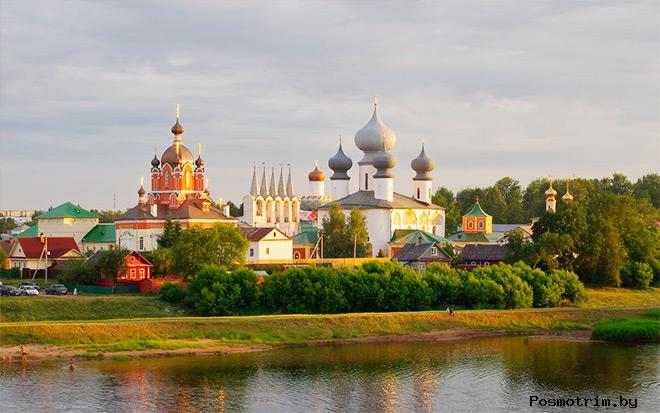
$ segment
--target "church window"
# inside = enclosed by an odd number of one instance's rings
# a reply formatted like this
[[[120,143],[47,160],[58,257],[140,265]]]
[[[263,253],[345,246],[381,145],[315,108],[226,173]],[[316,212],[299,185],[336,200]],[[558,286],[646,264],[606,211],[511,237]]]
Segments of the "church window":
[[[479,221],[478,225],[479,227],[479,229],[483,229],[484,227],[484,221]]]
[[[139,250],[142,251],[144,250],[144,237],[139,237]]]
[[[368,185],[368,173],[365,173],[365,190],[369,190]]]
[[[192,177],[192,174],[190,170],[186,170],[185,173],[185,187],[190,189]]]
[[[254,256],[254,249],[252,248],[250,248],[249,252],[249,256],[252,257]]]
[[[417,188],[417,195],[416,195],[419,200],[420,197],[420,188]]]
[[[166,172],[164,176],[164,183],[165,189],[168,189],[170,184],[170,176],[169,172]]]
[[[294,259],[300,259],[301,257],[301,256],[300,252],[296,251],[294,254]]]

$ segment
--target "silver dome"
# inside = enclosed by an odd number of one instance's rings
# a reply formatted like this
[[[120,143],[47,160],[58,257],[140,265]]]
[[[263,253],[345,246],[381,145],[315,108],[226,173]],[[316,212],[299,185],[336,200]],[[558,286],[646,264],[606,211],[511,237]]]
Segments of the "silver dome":
[[[333,157],[328,160],[328,165],[330,169],[334,172],[330,179],[333,180],[347,180],[351,178],[347,175],[347,171],[350,170],[353,164],[352,160],[343,152],[341,141],[337,153]]]
[[[422,145],[422,149],[420,155],[416,158],[411,161],[411,168],[416,172],[416,176],[412,180],[433,180],[429,173],[434,170],[435,166],[435,162],[430,158],[426,155],[424,145]]]
[[[395,144],[396,138],[394,131],[384,124],[378,113],[377,101],[375,102],[373,114],[371,119],[364,127],[357,131],[354,141],[357,147],[365,153],[364,158],[358,162],[361,164],[371,164],[376,153],[380,152],[383,148],[387,151],[391,150]]]
[[[393,178],[391,169],[396,165],[396,158],[389,152],[385,151],[381,151],[373,156],[372,164],[376,169],[376,173],[372,176],[375,178]]]

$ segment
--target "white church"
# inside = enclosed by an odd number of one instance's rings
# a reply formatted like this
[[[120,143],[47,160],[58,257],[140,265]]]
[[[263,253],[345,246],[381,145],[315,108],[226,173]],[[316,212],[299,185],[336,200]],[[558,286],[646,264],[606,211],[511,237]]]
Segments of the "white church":
[[[338,203],[344,213],[348,215],[353,208],[359,209],[366,218],[372,255],[376,256],[379,251],[388,255],[388,244],[396,230],[421,230],[442,237],[445,233],[445,208],[432,204],[431,199],[433,191],[431,174],[436,164],[427,156],[423,144],[420,155],[411,161],[411,167],[415,175],[413,179],[413,195],[407,196],[394,192],[394,178],[392,170],[396,164],[396,159],[391,152],[396,140],[396,134],[382,120],[379,115],[377,101],[375,101],[373,115],[367,124],[356,133],[354,143],[365,154],[358,162],[358,192],[350,193],[350,177],[348,173],[353,163],[344,153],[341,143],[337,152],[328,162],[328,166],[334,172],[330,179],[330,196],[334,201],[318,207],[317,226],[322,227],[323,219],[327,217],[332,203]]]

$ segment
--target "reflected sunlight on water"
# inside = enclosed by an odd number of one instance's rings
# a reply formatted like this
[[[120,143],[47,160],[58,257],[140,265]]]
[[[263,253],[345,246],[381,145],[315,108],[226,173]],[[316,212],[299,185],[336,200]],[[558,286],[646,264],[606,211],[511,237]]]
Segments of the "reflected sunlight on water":
[[[0,405],[3,411],[107,412],[351,412],[530,411],[529,396],[536,395],[543,397],[637,397],[639,411],[657,411],[660,407],[658,398],[660,345],[626,346],[608,344],[508,337],[436,343],[386,343],[285,349],[267,352],[207,357],[140,359],[125,362],[111,361],[82,362],[71,372],[66,363],[14,364],[0,367]]]

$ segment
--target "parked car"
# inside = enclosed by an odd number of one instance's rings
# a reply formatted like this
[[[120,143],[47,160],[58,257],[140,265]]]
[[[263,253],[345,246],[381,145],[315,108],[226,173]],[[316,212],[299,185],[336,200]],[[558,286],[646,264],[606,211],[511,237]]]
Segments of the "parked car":
[[[19,284],[18,288],[20,288],[24,286],[29,286],[33,287],[38,290],[39,290],[39,288],[35,283],[31,282],[23,282]]]
[[[39,291],[38,290],[35,286],[27,285],[23,285],[19,287],[20,292],[21,290],[21,295],[39,295]]]
[[[54,284],[45,289],[45,293],[51,295],[66,295],[68,291],[66,287],[62,284]]]
[[[0,288],[0,295],[5,296],[19,296],[21,295],[21,291],[17,288],[12,286],[3,286],[1,287]]]

